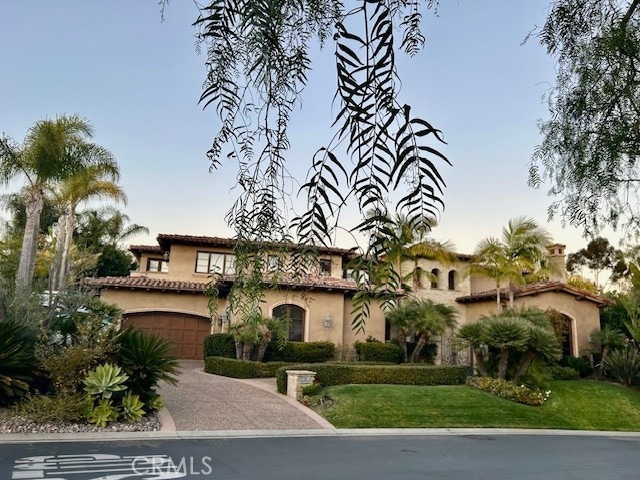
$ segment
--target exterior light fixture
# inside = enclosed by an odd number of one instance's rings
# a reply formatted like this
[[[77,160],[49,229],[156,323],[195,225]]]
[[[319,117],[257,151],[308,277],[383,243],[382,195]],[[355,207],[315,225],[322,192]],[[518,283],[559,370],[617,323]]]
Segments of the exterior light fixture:
[[[165,251],[163,254],[163,259],[165,262],[169,262],[169,251]]]
[[[218,321],[219,319],[219,325],[221,326],[225,323],[229,322],[229,315],[228,311],[226,311],[220,315]]]
[[[323,320],[324,327],[327,328],[331,327],[332,322],[332,318],[330,314],[327,313],[324,317]]]

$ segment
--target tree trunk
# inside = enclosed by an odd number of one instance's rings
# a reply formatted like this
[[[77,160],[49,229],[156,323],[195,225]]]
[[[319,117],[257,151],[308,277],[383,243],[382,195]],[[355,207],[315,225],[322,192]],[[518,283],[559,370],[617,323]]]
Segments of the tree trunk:
[[[514,307],[514,294],[513,285],[510,281],[509,286],[509,306],[512,311]]]
[[[237,341],[235,341],[235,345],[236,357],[237,360],[241,360],[243,357],[243,345],[241,342]]]
[[[62,256],[63,254],[66,230],[65,225],[67,219],[66,212],[64,212],[58,217],[56,232],[56,241],[54,254],[49,275],[49,285],[50,291],[58,291],[59,289],[58,279],[62,262]]]
[[[20,257],[19,264],[16,276],[16,287],[21,288],[29,288],[32,283],[35,267],[35,260],[37,249],[37,242],[38,238],[41,213],[43,209],[44,197],[42,189],[37,187],[30,191],[26,204],[26,220]]]
[[[424,333],[421,333],[418,341],[412,353],[411,358],[411,363],[416,363],[419,357],[419,355],[422,350],[426,344],[429,337],[430,336]]]
[[[484,359],[483,353],[481,348],[473,348],[473,350],[476,362],[476,367],[481,376],[486,377],[488,376],[488,371]]]
[[[500,379],[506,379],[508,364],[509,348],[500,348],[500,357],[498,367],[498,374]]]
[[[58,275],[58,290],[63,290],[66,286],[70,268],[70,255],[73,238],[73,231],[75,227],[75,215],[73,206],[72,206],[66,216],[66,220],[64,224],[65,231],[64,236],[64,242],[62,250],[60,268]]]
[[[242,352],[242,359],[246,361],[252,360],[251,359],[251,352],[252,354],[254,344],[251,342],[245,341],[243,345]]]
[[[609,345],[604,345],[606,346],[603,346],[599,369],[599,376],[602,377],[604,376],[604,359],[608,353],[609,349]]]
[[[527,372],[531,364],[536,357],[536,351],[529,350],[523,357],[522,361],[518,367],[513,379],[513,383],[517,383],[522,376]]]
[[[408,355],[406,338],[406,334],[403,329],[399,329],[398,332],[398,338],[403,354],[403,362],[406,363],[408,362]]]
[[[497,313],[500,313],[501,312],[500,293],[500,285],[498,282],[496,285],[496,309]]]
[[[259,362],[262,362],[267,348],[271,340],[271,332],[267,332],[269,333],[264,334],[262,339],[258,347],[257,352],[256,360]]]

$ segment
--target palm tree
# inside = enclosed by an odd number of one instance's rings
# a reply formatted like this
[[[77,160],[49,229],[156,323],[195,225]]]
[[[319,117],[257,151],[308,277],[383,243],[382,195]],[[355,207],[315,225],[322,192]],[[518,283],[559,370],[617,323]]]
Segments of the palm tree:
[[[90,210],[82,212],[79,216],[78,239],[78,244],[86,248],[95,247],[100,248],[105,245],[114,246],[139,234],[149,234],[148,228],[138,224],[130,223],[130,217],[118,210],[112,207],[106,207],[99,210]]]
[[[510,308],[513,308],[514,301],[513,290],[514,283],[520,285],[526,283],[525,275],[538,274],[546,267],[548,255],[547,246],[552,242],[552,238],[548,231],[537,224],[535,220],[525,217],[518,217],[510,220],[503,230],[501,239],[490,237],[481,241],[476,249],[471,267],[472,271],[487,276],[496,282],[496,295],[497,311],[500,312],[500,292],[503,282],[508,282]]]
[[[20,287],[30,287],[33,277],[40,219],[44,202],[45,191],[72,175],[85,166],[88,160],[84,156],[86,141],[93,133],[90,123],[85,119],[77,115],[58,117],[54,120],[42,120],[37,122],[29,129],[22,146],[18,146],[5,137],[0,143],[0,179],[6,185],[15,178],[22,176],[26,179],[25,189],[26,195],[26,219],[20,258],[15,284]]]
[[[51,280],[50,290],[57,291],[65,287],[69,271],[69,260],[76,220],[76,209],[80,203],[96,198],[109,198],[116,201],[121,201],[126,204],[126,196],[123,190],[115,183],[119,177],[119,169],[117,164],[110,153],[100,147],[96,147],[91,154],[96,157],[92,165],[78,172],[64,181],[57,192],[62,211],[58,221],[58,226],[54,259],[50,276]]]
[[[601,359],[606,358],[610,350],[611,350],[623,347],[626,339],[624,335],[620,332],[607,326],[602,329],[593,331],[590,336],[590,342],[597,348],[601,350]],[[600,375],[604,375],[604,362],[601,360],[599,369]]]
[[[419,259],[425,259],[434,260],[446,265],[452,265],[457,259],[454,246],[450,241],[440,242],[428,237],[428,233],[435,224],[434,219],[423,219],[411,222],[405,215],[397,214],[392,219],[386,218],[388,228],[384,228],[385,240],[385,259],[403,282],[410,281],[414,293],[420,286],[424,278],[433,279],[432,273],[423,269],[419,265]],[[403,263],[410,261],[414,264],[410,272],[403,272]]]
[[[418,336],[418,340],[410,358],[411,363],[415,363],[419,357],[420,353],[429,340],[432,335],[440,335],[444,333],[446,329],[455,327],[457,314],[457,310],[454,307],[432,301],[432,300],[425,299],[420,302],[420,311],[421,315],[416,320],[414,324],[414,331]]]
[[[399,341],[403,351],[403,358],[405,362],[415,363],[419,357],[421,351],[432,335],[440,335],[448,328],[454,328],[457,314],[455,308],[426,299],[410,298],[408,301],[390,311],[387,316],[388,321],[397,328]],[[410,358],[408,356],[406,341],[406,337],[413,334],[417,336],[418,340]]]

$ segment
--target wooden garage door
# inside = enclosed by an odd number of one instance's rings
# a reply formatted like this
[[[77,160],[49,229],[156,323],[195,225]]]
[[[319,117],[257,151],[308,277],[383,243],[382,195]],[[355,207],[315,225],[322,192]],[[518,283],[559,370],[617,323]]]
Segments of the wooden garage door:
[[[187,359],[203,359],[203,343],[205,338],[210,332],[210,321],[202,317],[187,314],[166,312],[146,312],[140,313],[124,314],[123,319],[123,327],[129,326],[149,333],[158,334],[171,340],[174,345],[173,354],[180,358]]]

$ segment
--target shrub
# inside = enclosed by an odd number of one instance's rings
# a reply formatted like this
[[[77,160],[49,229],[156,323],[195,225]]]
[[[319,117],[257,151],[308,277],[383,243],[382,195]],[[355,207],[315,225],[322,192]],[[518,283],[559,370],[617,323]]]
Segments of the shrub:
[[[606,370],[609,375],[617,380],[625,386],[635,385],[640,383],[640,352],[634,348],[625,348],[623,349],[610,351],[603,359],[603,363]]]
[[[554,365],[547,368],[551,375],[553,380],[579,380],[580,378],[578,371],[573,368]]]
[[[532,406],[540,406],[547,400],[551,392],[534,390],[523,385],[517,385],[513,382],[497,378],[487,377],[469,377],[466,384],[493,394],[501,398]]]
[[[36,362],[34,353],[35,339],[31,329],[25,328],[25,326],[14,320],[0,321],[0,404],[6,404],[27,393],[32,380]]]
[[[307,396],[313,396],[317,395],[321,392],[322,388],[322,386],[316,383],[314,384],[308,385],[303,387],[302,390],[302,395]]]
[[[580,357],[566,356],[561,360],[560,365],[570,367],[576,370],[581,378],[589,377],[593,372],[589,359],[585,357]]]
[[[82,392],[84,386],[83,381],[90,371],[102,363],[106,362],[108,358],[100,348],[96,349],[86,348],[81,345],[73,345],[63,348],[56,348],[49,345],[41,347],[38,354],[42,367],[47,373],[51,380],[56,393],[69,395],[76,393]]]
[[[350,384],[390,384],[413,385],[450,385],[463,384],[466,378],[466,367],[443,365],[438,366],[426,365],[369,365],[330,363],[322,364],[301,364],[291,365],[278,369],[276,378],[279,393],[286,393],[286,370],[310,370],[316,372],[315,380],[323,386]]]
[[[78,393],[70,394],[63,393],[53,396],[39,394],[28,397],[13,407],[13,413],[36,423],[57,422],[72,422],[81,420],[91,411],[93,404],[91,398],[86,395]]]
[[[204,371],[209,373],[234,378],[248,379],[249,378],[264,378],[275,377],[278,369],[286,365],[286,362],[271,362],[267,363],[232,359],[224,357],[206,357]]]
[[[368,341],[366,342],[356,342],[355,347],[358,357],[361,361],[372,362],[384,362],[398,364],[402,362],[403,358],[403,352],[401,347],[394,343],[385,343],[374,341]]]
[[[177,375],[179,371],[179,360],[171,354],[172,346],[170,340],[156,335],[152,335],[130,328],[123,331],[118,337],[119,348],[116,356],[118,364],[129,377],[127,384],[132,393],[138,395],[145,404],[155,396],[155,391],[159,382],[163,380],[173,385],[177,384]]]
[[[204,341],[204,357],[206,358],[210,356],[219,357],[236,358],[235,344],[233,335],[227,334],[213,334],[206,337]]]
[[[288,342],[280,349],[276,342],[271,342],[268,346],[264,356],[264,361],[269,362],[276,361],[294,363],[322,363],[334,359],[336,350],[334,344],[330,342]]]

